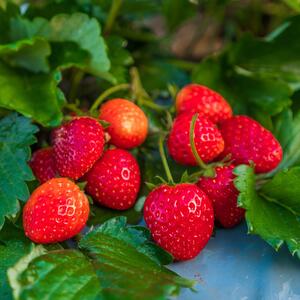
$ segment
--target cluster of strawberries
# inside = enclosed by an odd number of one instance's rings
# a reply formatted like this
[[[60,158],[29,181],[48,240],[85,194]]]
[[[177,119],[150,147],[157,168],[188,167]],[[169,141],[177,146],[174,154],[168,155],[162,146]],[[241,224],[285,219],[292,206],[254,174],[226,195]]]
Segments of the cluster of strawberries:
[[[235,176],[233,172],[236,165],[253,163],[256,173],[266,173],[276,168],[282,159],[282,149],[279,143],[271,133],[254,120],[246,116],[233,116],[231,107],[223,97],[205,86],[190,84],[183,88],[177,96],[176,103],[177,116],[174,121],[168,140],[167,145],[171,157],[178,163],[189,166],[195,166],[199,164],[205,172],[199,178],[196,184],[182,183],[175,185],[162,185],[152,191],[147,198],[144,207],[144,218],[151,231],[154,240],[162,247],[170,252],[178,260],[192,259],[204,248],[211,236],[215,220],[226,228],[236,226],[244,217],[244,210],[237,205],[238,192],[233,183]],[[191,141],[191,121],[196,117],[192,139],[195,147],[193,152]],[[214,162],[210,165],[206,163]]]
[[[276,168],[282,159],[282,150],[280,144],[270,132],[254,120],[246,116],[233,116],[231,107],[223,97],[205,86],[189,84],[178,93],[176,100],[177,116],[174,121],[167,140],[167,147],[170,155],[177,163],[189,166],[200,166],[201,171],[197,178],[197,182],[176,184],[172,181],[158,186],[147,196],[144,206],[144,219],[151,232],[153,239],[163,248],[171,253],[176,260],[184,260],[193,258],[204,248],[212,234],[215,220],[226,228],[232,227],[241,222],[245,213],[243,209],[237,206],[238,192],[233,183],[235,177],[233,169],[240,164],[253,164],[256,173],[267,173]],[[116,210],[125,210],[133,206],[139,193],[141,181],[140,169],[133,155],[127,151],[142,144],[147,137],[148,121],[143,111],[133,103],[124,99],[112,99],[101,106],[99,120],[89,117],[76,117],[51,132],[52,147],[38,150],[33,154],[30,165],[36,177],[42,184],[34,191],[23,210],[23,220],[25,233],[32,240],[39,243],[50,243],[63,241],[79,233],[85,225],[89,214],[89,202],[85,195],[73,181],[86,181],[85,190],[96,203]],[[103,129],[100,120],[108,123],[108,127]]]
[[[25,206],[23,212],[23,221],[25,233],[30,239],[38,243],[51,243],[63,241],[74,236],[80,232],[86,224],[89,214],[89,201],[85,195],[73,181],[86,181],[85,190],[92,197],[95,202],[113,209],[126,210],[134,205],[140,188],[141,180],[140,170],[137,162],[133,155],[125,149],[131,149],[143,143],[147,136],[148,128],[148,121],[143,111],[136,104],[124,99],[112,99],[101,106],[98,120],[89,116],[76,117],[53,130],[51,134],[52,147],[37,150],[32,156],[30,165],[36,178],[42,183],[32,194]],[[105,129],[101,124],[100,120],[104,121],[110,125]]]

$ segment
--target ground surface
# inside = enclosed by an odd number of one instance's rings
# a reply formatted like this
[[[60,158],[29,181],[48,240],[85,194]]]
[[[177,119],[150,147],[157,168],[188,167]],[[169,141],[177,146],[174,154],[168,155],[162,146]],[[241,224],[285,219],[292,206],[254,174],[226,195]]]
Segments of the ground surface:
[[[178,300],[220,300],[224,299],[229,300],[300,300],[300,261],[290,256],[286,248],[277,253],[258,237],[254,236],[246,235],[246,225],[243,224],[232,230],[218,230],[216,238],[211,239],[208,245],[196,259],[187,262],[172,264],[171,269],[186,277],[193,278],[199,282],[196,287],[199,293],[194,293],[188,290],[184,290]]]

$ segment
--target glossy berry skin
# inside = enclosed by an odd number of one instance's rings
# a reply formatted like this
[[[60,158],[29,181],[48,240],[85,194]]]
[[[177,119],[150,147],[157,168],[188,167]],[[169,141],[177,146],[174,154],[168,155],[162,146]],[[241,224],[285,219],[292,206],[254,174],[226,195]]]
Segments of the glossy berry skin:
[[[238,224],[243,220],[245,214],[245,210],[237,206],[237,200],[239,193],[235,187],[233,182],[235,177],[233,173],[234,165],[228,165],[230,166],[217,167],[215,170],[216,173],[214,178],[204,177],[200,178],[197,184],[208,196],[212,202],[215,214],[215,218],[223,227],[228,228],[233,227]]]
[[[87,181],[86,188],[87,193],[91,195],[96,202],[107,207],[118,210],[125,210],[131,207],[135,204],[140,187],[141,182],[141,178],[139,166],[132,154],[125,150],[119,149],[109,149],[104,154],[102,158],[96,162],[92,169],[88,172],[84,178],[85,181]]]
[[[156,188],[150,193],[146,199],[144,207],[144,218],[155,242],[173,255],[176,260],[186,260],[191,259],[198,255],[205,246],[209,240],[213,231],[214,221],[214,215],[211,202],[206,194],[194,184],[182,183],[174,186],[162,185]]]
[[[71,180],[64,178],[54,178],[39,186],[32,194],[23,209],[23,224],[25,233],[27,237],[36,243],[40,243],[44,244],[60,242],[68,239],[76,235],[82,230],[86,223],[89,215],[89,203],[87,198],[83,192]]]
[[[46,148],[40,149],[34,152],[30,161],[29,164],[35,176],[40,183],[44,183],[50,179],[55,178],[57,174],[53,152],[53,148],[52,147],[48,147]]]
[[[148,130],[148,120],[146,116],[142,110],[136,105],[130,101],[123,99],[112,99],[107,102],[101,106],[99,118],[109,123],[111,125],[106,129],[111,138],[110,143],[120,148],[125,149],[131,149],[140,145],[144,142],[147,136]]]
[[[64,177],[68,177],[76,180],[84,175],[102,155],[104,146],[104,131],[98,120],[88,117],[76,117],[69,122],[64,124],[53,132],[52,136],[55,161],[59,174]]]
[[[177,162],[184,165],[196,166],[197,164],[191,149],[189,136],[190,130],[190,125],[193,115],[194,114],[180,114],[174,121],[167,143],[168,150],[172,158]],[[209,162],[216,158],[224,150],[224,141],[219,130],[214,123],[203,117],[198,116],[195,126],[194,139],[196,148],[199,155],[204,162]]]
[[[255,173],[263,173],[270,172],[278,166],[282,159],[282,155],[283,155],[281,146],[271,132],[266,129],[257,122],[249,117],[245,116],[236,116],[225,121],[221,125],[220,130],[225,142],[225,147],[221,157],[231,155],[231,158],[236,165],[241,164],[248,164],[251,160],[255,165]]]
[[[199,115],[207,118],[211,120],[212,122],[217,123],[230,118],[232,115],[232,110],[229,104],[221,95],[205,86],[196,84],[189,84],[182,88],[179,92],[176,98],[176,109],[178,114],[183,113],[189,112],[194,113],[199,113]]]

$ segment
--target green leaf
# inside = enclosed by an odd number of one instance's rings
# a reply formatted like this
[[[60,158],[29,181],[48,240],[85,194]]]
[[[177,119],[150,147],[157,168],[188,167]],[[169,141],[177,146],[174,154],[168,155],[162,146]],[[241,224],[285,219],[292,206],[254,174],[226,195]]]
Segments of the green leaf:
[[[62,119],[61,106],[61,95],[58,90],[57,85],[60,80],[60,73],[44,74],[34,74],[20,69],[16,69],[9,67],[3,63],[0,62],[0,107],[17,111],[28,117],[31,117],[38,122],[45,126],[55,126],[59,125]]]
[[[64,45],[57,45],[57,47],[52,55],[59,58],[60,64],[58,67],[69,67],[73,64],[97,76],[101,76],[103,72],[107,72],[111,66],[106,51],[106,46],[104,40],[101,35],[101,30],[100,25],[95,18],[90,18],[87,14],[75,13],[70,15],[64,14],[56,15],[49,21],[42,18],[36,18],[32,21],[22,18],[13,19],[11,26],[11,37],[13,40],[37,37],[43,38],[52,43],[61,43]],[[65,62],[61,62],[61,56],[68,58]],[[76,47],[70,47],[70,43],[74,43]],[[68,57],[64,52],[67,47]],[[52,56],[51,61],[56,61]],[[88,57],[82,53],[88,53]],[[57,64],[52,67],[57,67]]]
[[[285,110],[277,117],[275,121],[274,132],[280,143],[283,149],[283,158],[281,163],[277,169],[274,172],[300,164],[300,113],[297,113],[294,117],[291,110]]]
[[[197,66],[193,73],[192,77],[193,81],[210,87],[221,93],[232,105],[235,113],[252,115],[254,118],[258,114],[263,114],[271,116],[279,113],[289,106],[291,103],[290,97],[292,93],[288,85],[281,81],[273,79],[259,77],[250,73],[246,73],[234,68],[229,63],[227,57],[223,55],[217,58],[209,58]]]
[[[283,0],[286,4],[294,10],[299,13],[300,11],[300,4],[299,0]]]
[[[7,270],[13,265],[22,257],[29,252],[31,247],[30,243],[24,243],[23,241],[12,239],[14,240],[9,240],[2,244],[0,244],[0,296],[1,300],[9,300],[13,299],[12,295],[12,291],[7,279]]]
[[[24,117],[20,117],[14,113],[0,120],[0,126],[1,130],[0,135],[0,200],[1,204],[0,209],[0,228],[2,228],[6,217],[14,216],[19,210],[19,200],[25,201],[29,196],[28,188],[25,181],[29,181],[34,179],[31,170],[27,164],[30,157],[30,150],[29,146],[36,141],[33,135],[38,131],[37,127],[31,124],[30,120]]]
[[[49,71],[48,56],[50,55],[51,51],[49,43],[43,39],[39,38],[34,38],[30,39],[26,39],[15,42],[10,44],[0,45],[0,52],[1,58],[12,66],[17,67],[22,67],[29,70],[36,72],[45,72]]]
[[[38,245],[38,246],[32,248],[30,252],[24,256],[20,258],[16,264],[7,270],[7,274],[10,285],[13,290],[13,293],[14,299],[18,299],[20,294],[21,289],[22,287],[18,281],[18,274],[20,274],[26,270],[27,269],[30,262],[37,257],[44,254],[46,250],[42,245]]]
[[[108,51],[109,59],[111,63],[111,68],[109,72],[114,78],[115,83],[125,83],[129,81],[128,66],[129,66],[133,63],[133,59],[129,52],[126,49],[127,42],[123,39],[117,36],[110,36],[105,40],[106,42],[108,47]]]
[[[10,286],[8,282],[7,273],[8,269],[16,263],[25,255],[26,255],[31,251],[32,245],[31,241],[25,237],[23,229],[19,228],[14,224],[8,221],[7,221],[2,229],[0,233],[0,288],[0,299],[7,300],[12,300],[12,291]]]
[[[120,217],[108,221],[101,226],[87,234],[80,242],[80,247],[88,251],[95,260],[94,265],[98,276],[103,288],[103,299],[121,299],[125,300],[144,299],[167,299],[168,296],[178,294],[180,287],[193,287],[193,282],[183,278],[165,268],[161,264],[170,263],[170,255],[154,244],[148,241],[149,233],[146,228],[137,226],[126,227],[126,218]]]
[[[264,185],[263,185],[260,191],[266,197],[270,200],[280,205],[289,210],[296,215],[300,215],[300,167],[295,167],[288,170],[284,170],[276,174],[273,179],[269,181]]]
[[[258,194],[255,189],[255,176],[252,168],[245,165],[237,166],[234,171],[237,176],[235,183],[236,188],[240,191],[238,202],[240,206],[246,209],[246,218],[248,229],[251,234],[257,234],[277,250],[280,248],[283,243],[286,243],[292,255],[297,255],[300,259],[300,222],[298,217],[293,214],[290,210],[284,208],[273,201],[270,201],[262,195]]]
[[[52,300],[79,299],[94,300],[100,294],[100,284],[96,275],[90,262],[81,252],[74,250],[55,250],[41,255],[33,256],[25,269],[19,269],[15,267],[9,271],[10,281],[13,285],[15,294],[15,299],[45,299]]]
[[[230,55],[233,64],[249,71],[272,78],[279,78],[290,83],[292,88],[293,84],[299,87],[300,69],[300,44],[296,38],[300,33],[299,27],[300,25],[300,16],[292,18],[285,23],[280,32],[276,31],[276,35],[271,33],[269,40],[263,40],[247,35],[231,48]],[[289,44],[289,48],[285,46]]]

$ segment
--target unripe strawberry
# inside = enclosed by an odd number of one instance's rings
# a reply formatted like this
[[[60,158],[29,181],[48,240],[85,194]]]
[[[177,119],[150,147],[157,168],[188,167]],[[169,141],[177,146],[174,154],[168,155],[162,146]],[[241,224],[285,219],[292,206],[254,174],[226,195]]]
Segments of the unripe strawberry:
[[[50,179],[55,178],[57,174],[53,153],[53,149],[52,147],[48,147],[46,148],[40,149],[34,152],[30,161],[29,164],[35,176],[40,183],[44,183]]]
[[[200,189],[196,185],[183,183],[174,186],[162,185],[156,188],[147,196],[144,207],[144,219],[151,232],[153,238],[156,243],[173,255],[176,260],[184,260],[191,259],[198,255],[205,246],[209,240],[213,231],[214,217],[212,205],[207,195]]]
[[[217,123],[227,119],[232,116],[232,109],[228,103],[221,95],[205,86],[197,84],[189,84],[182,88],[178,94],[176,98],[176,107],[177,113],[197,113],[201,116],[205,117],[211,120],[212,122]]]
[[[66,240],[76,235],[82,230],[86,223],[89,215],[89,203],[87,198],[81,190],[71,180],[64,178],[54,178],[39,186],[32,194],[23,209],[23,225],[26,236],[36,243],[54,243]]]
[[[255,173],[263,173],[270,172],[278,166],[282,159],[282,150],[281,146],[271,132],[266,129],[256,121],[246,116],[236,116],[221,123],[220,130],[225,142],[225,148],[220,158],[230,155],[235,165],[242,164],[249,164],[251,161],[255,164]]]
[[[145,140],[147,136],[148,130],[148,120],[146,116],[142,110],[135,104],[125,99],[112,99],[103,104],[100,108],[100,113],[99,118],[109,123],[107,130],[111,138],[110,143],[120,148],[125,149],[130,149],[138,146],[142,144]]]
[[[197,164],[191,149],[190,142],[190,126],[193,114],[180,114],[174,121],[168,140],[167,144],[170,155],[175,161],[181,164],[186,165],[196,166]],[[224,142],[220,132],[214,123],[203,117],[198,116],[195,125],[194,138],[196,149],[201,159],[206,163],[211,161],[217,157],[224,149]]]
[[[233,173],[234,165],[218,167],[215,170],[215,177],[201,177],[197,184],[208,196],[212,202],[215,214],[215,218],[223,227],[228,228],[232,227],[240,223],[244,219],[245,210],[237,206],[237,200],[239,193],[235,187],[233,182],[235,177]]]
[[[62,176],[71,178],[75,180],[83,176],[102,155],[104,147],[104,131],[98,120],[90,117],[75,117],[69,122],[64,124],[53,132],[52,137],[55,161],[58,172]]]
[[[140,187],[141,178],[139,166],[132,154],[127,151],[120,149],[109,149],[104,154],[102,158],[96,162],[92,169],[84,176],[84,180],[87,181],[85,190],[92,196],[94,200],[100,204],[113,209],[121,210],[125,210],[131,207],[135,204]]]

